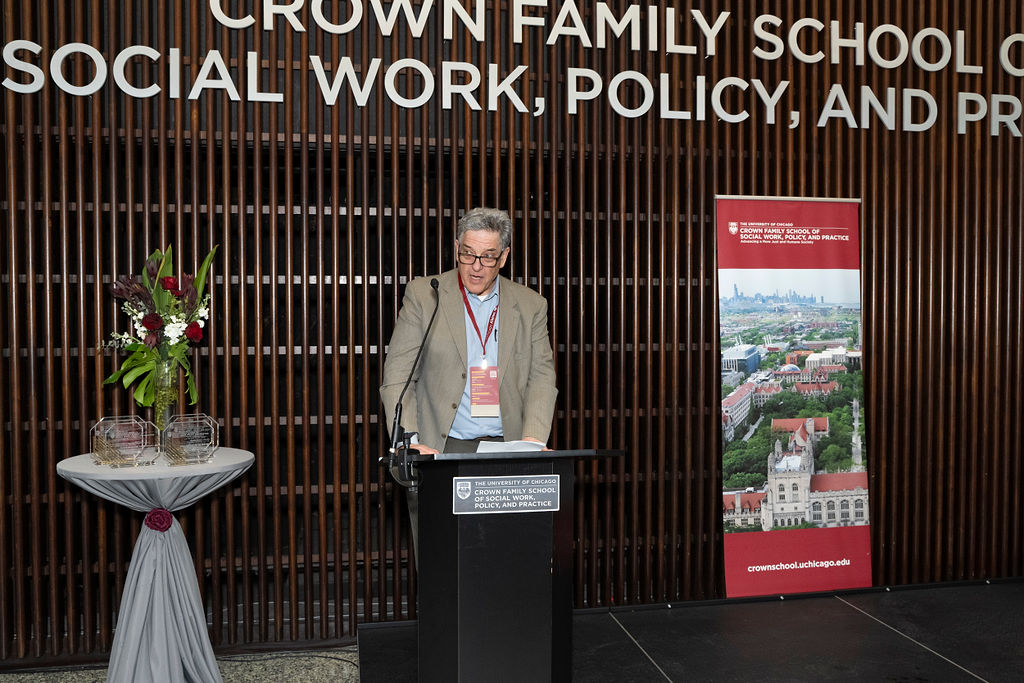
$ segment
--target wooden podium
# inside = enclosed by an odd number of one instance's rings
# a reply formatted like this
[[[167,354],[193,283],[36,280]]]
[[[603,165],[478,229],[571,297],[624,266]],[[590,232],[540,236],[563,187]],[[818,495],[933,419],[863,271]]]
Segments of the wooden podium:
[[[571,681],[572,668],[572,604],[574,459],[622,455],[621,451],[573,450],[565,451],[436,454],[432,460],[419,462],[419,541],[418,666],[420,682],[539,681]]]

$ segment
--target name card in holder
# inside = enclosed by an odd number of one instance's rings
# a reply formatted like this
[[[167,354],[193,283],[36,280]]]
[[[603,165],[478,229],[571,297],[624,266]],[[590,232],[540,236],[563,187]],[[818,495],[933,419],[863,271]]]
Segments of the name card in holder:
[[[161,449],[164,457],[170,465],[184,465],[205,463],[210,461],[219,444],[219,426],[215,419],[206,414],[189,414],[172,416],[161,434]]]
[[[102,417],[90,430],[93,463],[117,467],[134,467],[152,464],[158,455],[157,430],[154,424],[136,415],[128,416]]]

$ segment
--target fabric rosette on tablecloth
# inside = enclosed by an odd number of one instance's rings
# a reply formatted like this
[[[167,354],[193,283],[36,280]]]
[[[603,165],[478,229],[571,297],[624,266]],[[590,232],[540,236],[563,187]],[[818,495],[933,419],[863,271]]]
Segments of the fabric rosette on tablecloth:
[[[174,519],[172,513],[168,510],[162,507],[158,507],[150,510],[147,514],[144,520],[145,525],[149,528],[162,533],[168,530],[171,526]]]

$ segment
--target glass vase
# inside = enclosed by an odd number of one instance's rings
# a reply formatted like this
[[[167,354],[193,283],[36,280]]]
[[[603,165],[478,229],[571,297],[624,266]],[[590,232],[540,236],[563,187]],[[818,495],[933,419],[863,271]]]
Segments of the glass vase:
[[[177,364],[173,359],[157,361],[156,371],[154,375],[154,423],[159,430],[163,431],[177,407],[178,393],[178,378],[179,374]]]

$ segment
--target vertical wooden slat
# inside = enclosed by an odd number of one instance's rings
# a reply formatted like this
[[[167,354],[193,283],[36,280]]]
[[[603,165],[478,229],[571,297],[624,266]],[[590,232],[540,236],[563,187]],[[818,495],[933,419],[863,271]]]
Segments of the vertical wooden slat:
[[[915,458],[909,459],[911,471],[924,474],[925,479],[929,479],[927,462],[922,462],[922,449],[911,447],[922,442],[926,437],[921,431],[924,421],[919,412],[922,383],[913,380],[922,374],[920,368],[926,354],[922,353],[916,357],[910,353],[905,375],[911,376],[907,386],[908,405],[913,406],[915,427],[907,430],[908,451],[916,450]],[[907,259],[906,314],[907,328],[919,330],[924,327],[918,323],[927,299],[914,295],[910,293],[923,291],[920,279],[923,275],[923,269],[914,270],[910,265],[914,259]],[[924,240],[924,227],[922,223],[927,212],[924,205],[926,200],[921,193],[914,193],[908,186],[908,211],[911,216],[919,216],[917,221],[908,221],[908,253],[920,255]],[[921,508],[924,504],[924,497],[916,497],[906,501],[907,507],[906,513],[909,524],[919,524]],[[925,169],[922,163],[907,184],[922,186],[925,182]],[[917,557],[926,552],[926,538],[917,537],[912,551]],[[913,335],[906,341],[920,348],[926,346],[920,337]],[[917,83],[914,87],[923,87],[925,83]]]
[[[683,292],[684,299],[676,326],[685,330],[682,338],[685,354],[679,370],[686,388],[692,387],[695,367],[695,353],[703,339],[693,336],[700,326],[696,322],[698,315],[694,302],[695,281],[701,274],[701,270],[694,261],[693,252],[695,225],[695,210],[693,193],[681,191],[685,188],[692,187],[695,181],[695,166],[703,160],[702,148],[697,149],[693,124],[684,127],[685,136],[673,136],[675,148],[682,147],[684,168],[680,172],[677,185],[681,190],[673,196],[681,205],[679,250],[676,257],[683,260],[683,274],[685,281]],[[679,597],[687,597],[690,591],[695,542],[692,536],[692,516],[695,508],[691,501],[697,459],[700,453],[697,444],[700,433],[693,424],[703,422],[697,414],[702,407],[694,402],[694,391],[681,389],[682,428],[687,437],[680,447],[681,491],[682,507],[677,509],[676,516],[681,522],[679,543],[682,562]],[[682,80],[688,84],[684,91],[691,95],[695,92],[696,80],[701,70],[688,65],[681,68]],[[673,103],[673,108],[678,110],[680,102],[678,95]],[[715,425],[718,426],[718,411],[714,411]],[[678,125],[673,131],[680,131]]]
[[[27,497],[14,503],[25,517],[25,531],[29,531],[26,545],[21,545],[22,553],[20,560],[29,572],[23,579],[24,600],[22,604],[31,610],[31,628],[36,637],[22,646],[36,657],[41,656],[44,630],[42,599],[42,568],[43,557],[40,534],[30,531],[41,528],[41,496],[32,494],[41,490],[41,457],[39,440],[34,438],[28,441],[27,466]],[[30,326],[25,336],[27,380],[30,386],[37,386],[41,383],[36,352],[42,337],[40,308],[45,309],[45,301],[39,303],[36,282],[38,252],[33,239],[23,241],[24,269],[26,280],[23,314],[27,319],[37,323]],[[29,181],[25,185],[26,218],[25,229],[30,237],[40,226],[33,204],[37,201],[37,189]],[[38,431],[40,427],[39,395],[34,392],[26,399],[28,424],[31,431]],[[36,124],[35,101],[25,99],[22,124],[27,136]],[[22,158],[21,163],[27,178],[34,178],[38,164],[37,153],[34,149]]]
[[[283,207],[284,213],[284,294],[285,346],[284,391],[286,431],[285,436],[286,480],[284,484],[287,504],[288,594],[290,634],[292,640],[297,640],[299,632],[298,613],[299,604],[298,559],[298,510],[296,489],[298,482],[295,424],[296,384],[296,357],[294,276],[295,260],[296,226],[294,211],[294,146],[295,128],[293,98],[293,31],[285,28],[283,58],[279,58],[274,70],[283,70],[284,89],[290,104],[283,108],[283,131],[274,126],[275,146],[284,157]],[[280,555],[283,546],[279,543],[275,552]],[[278,424],[282,416],[274,415],[274,423]]]
[[[290,282],[292,217],[288,208],[291,200],[290,196],[280,197],[281,173],[281,157],[285,156],[284,184],[290,184],[289,148],[282,148],[281,107],[268,106],[269,176],[267,203],[269,214],[269,257],[271,330],[270,401],[271,443],[274,449],[270,459],[271,512],[273,516],[271,557],[273,561],[274,640],[284,640],[286,632],[286,589],[295,590],[294,581],[286,581],[285,577],[293,572],[291,536],[285,540],[285,534],[291,528],[294,508],[282,502],[282,494],[287,498],[294,494],[287,485],[292,479],[293,442],[290,424],[286,424],[282,435],[282,416],[291,414],[290,405],[295,395],[288,390],[292,383],[291,307]],[[268,36],[269,90],[277,93],[283,80],[290,82],[288,71],[282,73],[281,60],[287,58],[287,48],[282,58],[279,49],[280,35],[272,22]],[[285,125],[290,121],[290,109],[284,109]]]
[[[310,207],[309,158],[307,151],[312,141],[309,128],[308,73],[306,60],[294,58],[289,48],[289,65],[299,64],[298,75],[299,121],[297,126],[286,127],[290,132],[298,128],[298,135],[289,132],[289,157],[296,146],[294,138],[298,137],[298,146],[303,152],[299,158],[298,208],[302,214],[298,223],[301,236],[299,240],[300,278],[302,284],[298,318],[301,329],[300,337],[302,353],[300,382],[302,431],[301,472],[303,542],[301,547],[303,573],[302,577],[305,630],[305,638],[312,639],[316,620],[314,612],[314,590],[316,586],[313,563],[314,529],[312,513],[313,489],[316,484],[312,478],[313,454],[311,448],[311,431],[315,420],[317,431],[324,428],[323,421],[315,418],[311,413],[310,370],[314,349],[310,327],[312,303],[310,297],[316,290],[310,276],[310,261],[312,256]],[[299,38],[299,55],[309,54],[308,33],[302,33]],[[297,616],[301,606],[296,599],[293,613]],[[292,631],[298,635],[298,622]]]
[[[353,545],[350,551],[357,564],[354,583],[363,587],[362,599],[363,605],[362,613],[364,620],[372,620],[374,590],[370,559],[373,545],[371,530],[373,503],[371,492],[372,471],[367,451],[368,427],[364,424],[359,432],[358,451],[352,461],[362,485],[358,515],[353,520],[359,519],[361,551],[357,553],[357,546]],[[360,184],[358,206],[352,208],[361,216],[358,242],[359,253],[351,255],[360,265],[348,272],[360,272],[362,287],[349,293],[358,314],[368,312],[370,298],[368,280],[370,269],[367,247],[374,232],[370,208],[370,160],[368,141],[371,135],[371,120],[368,108],[364,107],[359,112],[361,154],[358,155]],[[367,385],[372,383],[366,353],[358,364],[358,380],[352,391],[351,415],[353,420],[361,405],[369,400],[370,392]],[[369,323],[364,316],[364,323],[350,337],[349,350],[354,360],[356,347],[367,348]],[[360,63],[364,69],[369,65],[371,33],[364,23],[360,28]],[[374,93],[374,105],[379,112],[383,106],[380,93]],[[349,226],[353,231],[357,230],[354,220]],[[399,274],[392,273],[396,286]]]
[[[234,191],[235,229],[237,233],[237,309],[233,310],[230,284],[233,272],[223,272],[225,321],[229,319],[227,311],[237,320],[238,342],[238,370],[236,376],[226,350],[231,348],[226,341],[224,383],[230,387],[237,376],[238,398],[237,409],[226,399],[224,416],[236,414],[239,425],[238,448],[255,451],[255,465],[240,484],[241,587],[243,599],[229,598],[232,630],[244,642],[253,642],[255,623],[264,624],[261,601],[253,598],[253,559],[261,567],[262,548],[259,540],[255,544],[258,555],[253,558],[252,509],[253,488],[249,485],[255,477],[257,498],[262,499],[258,483],[262,469],[263,439],[252,437],[254,430],[250,430],[250,420],[262,432],[262,414],[256,398],[260,391],[257,379],[259,370],[251,359],[261,354],[262,344],[259,331],[262,327],[260,314],[249,316],[250,310],[259,311],[262,287],[259,264],[260,240],[254,240],[251,259],[245,234],[251,228],[253,235],[259,235],[262,223],[259,204],[255,200],[259,174],[254,174],[250,183],[246,169],[251,157],[256,168],[255,150],[259,149],[255,108],[252,126],[249,125],[248,82],[242,82],[239,87],[241,102],[234,108],[236,125],[232,127],[228,118],[223,124],[224,150],[228,149],[229,132],[238,146],[234,156],[234,189],[225,181],[224,192]],[[248,60],[247,40],[241,36],[237,41],[236,61]],[[225,264],[232,263],[227,238],[231,221],[225,210]],[[241,629],[233,622],[237,603],[241,604]],[[254,139],[251,155],[247,138],[250,134]],[[247,286],[248,277],[252,277],[252,287]],[[254,351],[250,357],[250,338]],[[223,34],[227,40],[228,30],[224,29]],[[257,574],[257,585],[262,582]],[[234,573],[234,565],[228,565]],[[230,117],[226,108],[225,117]]]
[[[47,552],[50,568],[48,614],[53,615],[47,634],[49,654],[58,654],[62,648],[60,623],[66,618],[73,624],[73,600],[61,601],[61,578],[58,571],[52,570],[59,562],[58,541],[59,537],[58,516],[58,483],[54,474],[61,441],[57,432],[59,398],[53,390],[46,393],[45,421],[47,434],[46,439],[47,495],[49,500],[46,530],[48,539]],[[51,93],[44,91],[40,99],[40,131],[42,216],[43,236],[44,281],[43,294],[46,321],[51,324],[59,318],[59,302],[54,284],[58,259],[54,258],[54,239],[57,233],[53,219],[54,170],[52,166],[52,110]],[[56,387],[59,368],[56,351],[56,338],[52,335],[44,335],[45,383],[47,387]],[[44,12],[40,17],[41,46],[46,50],[49,42],[49,14]],[[67,575],[71,576],[72,572],[65,559],[63,565]],[[62,433],[69,433],[69,425],[64,423]],[[102,367],[97,353],[96,370]],[[72,644],[77,636],[69,634]],[[68,607],[66,611],[62,609],[62,601]],[[65,503],[68,497],[65,490]]]
[[[176,103],[175,120],[175,155],[176,219],[173,257],[176,277],[191,266],[191,272],[195,273],[197,263],[195,254],[200,248],[200,207],[203,190],[200,180],[200,100],[183,99]],[[185,47],[189,67],[186,72],[189,84],[194,83],[201,67],[200,33],[191,29],[190,19],[196,15],[197,0],[189,0],[188,4],[180,3],[174,13],[174,43]],[[205,577],[207,560],[207,527],[209,522],[206,514],[213,504],[210,498],[184,512],[187,517],[185,529],[189,529],[194,568],[198,576]],[[174,413],[185,413],[188,400],[183,374],[179,370],[178,401],[173,409]],[[193,350],[190,361],[196,377],[204,377],[197,350]],[[200,582],[199,589],[205,604],[208,593],[206,580]],[[208,382],[203,381],[208,391],[213,388]],[[191,86],[186,84],[183,89],[191,92]],[[208,96],[217,97],[214,93],[207,91]],[[219,602],[219,595],[212,600]]]
[[[679,184],[679,126],[663,123],[659,128],[659,138],[665,152],[662,156],[660,173],[663,178],[657,191],[664,238],[662,284],[665,300],[662,311],[663,343],[667,343],[666,362],[663,370],[666,414],[663,420],[663,442],[667,460],[665,473],[668,491],[661,504],[664,516],[662,540],[666,551],[663,582],[663,600],[670,600],[677,595],[679,586],[677,577],[681,545],[678,538],[679,502],[679,470],[680,454],[679,423],[680,419],[679,398],[681,393],[678,381],[680,331],[688,322],[679,318],[678,299],[680,290],[678,241],[680,229],[679,194],[675,191]],[[667,73],[671,64],[666,54],[658,58],[658,73]],[[678,90],[669,94],[669,102],[678,106],[679,100]]]
[[[647,388],[642,382],[643,377],[641,347],[645,322],[640,313],[644,307],[639,279],[641,268],[641,251],[643,242],[640,238],[638,187],[639,172],[637,155],[630,153],[627,122],[621,118],[617,120],[618,128],[616,142],[621,163],[618,177],[628,179],[623,184],[619,209],[623,230],[635,236],[626,251],[633,257],[624,273],[623,284],[631,290],[630,317],[625,327],[629,336],[626,346],[631,349],[631,403],[629,411],[631,426],[630,440],[626,450],[631,467],[629,492],[631,507],[629,514],[630,526],[628,543],[630,548],[629,587],[624,603],[644,602],[641,572],[644,562],[642,536],[645,529],[642,525],[641,490],[641,464],[646,457],[641,429],[642,425],[642,397]],[[620,56],[625,55],[625,46],[621,46]]]
[[[337,451],[335,447],[328,447],[327,432],[329,423],[336,432],[340,429],[340,421],[327,414],[327,390],[328,372],[326,354],[329,347],[324,332],[325,326],[319,325],[315,333],[315,350],[320,368],[315,377],[316,396],[320,397],[316,414],[318,425],[316,444],[317,462],[317,548],[320,560],[317,575],[317,601],[319,605],[316,616],[320,624],[316,636],[324,641],[329,637],[331,625],[329,586],[330,546],[328,542],[328,491],[340,489],[337,466],[333,468],[334,479],[329,479],[327,467]],[[315,247],[314,271],[316,276],[314,319],[321,321],[327,320],[325,306],[327,267],[336,253],[336,237],[328,242],[326,227],[328,215],[335,216],[338,208],[327,205],[325,190],[325,138],[328,134],[325,125],[325,110],[317,105],[313,111],[312,132],[316,178],[312,188],[315,198]],[[337,290],[337,269],[331,272],[331,286]],[[316,47],[324,50],[328,47],[323,40],[317,40]],[[332,349],[331,357],[332,363],[339,351],[336,344]],[[307,596],[307,614],[314,600]],[[334,566],[340,566],[340,557],[334,556]],[[303,53],[310,46],[304,37]],[[313,567],[312,557],[307,556],[311,572]],[[308,169],[303,174],[303,182],[307,181]],[[311,580],[308,595],[312,595],[313,585]],[[304,122],[308,121],[309,111],[303,117]],[[329,253],[326,248],[328,244],[334,246]],[[303,155],[303,164],[309,163]]]
[[[12,605],[13,599],[9,582],[11,573],[10,562],[12,539],[7,501],[9,494],[6,478],[0,475],[0,595],[5,605]],[[3,133],[5,166],[9,169],[15,163],[18,147],[15,133],[18,99],[12,89],[4,93],[1,125]],[[8,283],[4,291],[4,315],[0,316],[0,336],[6,349],[10,349],[14,330],[9,328],[13,307],[15,287],[13,275],[13,241],[8,241],[7,253],[0,252],[0,261],[6,261]],[[5,173],[3,199],[6,203],[2,229],[9,238],[14,235],[18,212],[13,207],[19,196],[15,174]],[[10,655],[15,630],[12,618],[13,609],[0,609],[0,658],[7,659]],[[13,465],[11,442],[7,429],[0,429],[0,473],[6,473]],[[4,41],[9,43],[16,29],[15,19],[13,3],[5,2],[3,8]],[[11,408],[7,395],[0,394],[0,424],[11,418]],[[8,365],[0,362],[0,383],[15,390],[4,394],[13,394],[17,389],[17,384],[8,384]]]
[[[202,148],[202,159],[195,162],[197,170],[202,167],[206,186],[196,180],[193,189],[193,245],[191,266],[187,271],[183,260],[179,271],[195,273],[209,249],[215,244],[222,250],[208,277],[211,312],[218,311],[222,289],[217,287],[217,282],[226,280],[222,266],[224,253],[230,253],[231,245],[223,230],[218,235],[216,206],[221,205],[221,219],[226,224],[231,201],[224,189],[230,186],[230,177],[218,179],[218,175],[226,166],[225,159],[229,145],[225,135],[219,156],[216,149],[217,105],[224,110],[231,109],[227,93],[223,92],[208,97],[201,103],[204,123],[194,134],[193,147],[197,153]],[[211,642],[215,645],[235,641],[231,633],[225,633],[225,592],[232,593],[234,573],[231,562],[234,537],[230,492],[228,488],[209,497],[205,505],[210,511],[209,528],[219,530],[210,534],[209,580],[212,621],[210,632]],[[216,351],[219,345],[223,350],[222,360],[229,364],[231,356],[231,341],[217,325],[218,318],[211,314],[211,320],[204,327],[203,347],[208,351],[205,359],[197,348],[192,355],[192,363],[205,413],[222,420],[224,416],[220,409],[222,393],[231,389],[221,384]],[[215,27],[211,25],[206,32],[203,50],[207,53],[221,42]],[[192,16],[199,15],[198,3],[193,2],[190,9]],[[230,63],[232,56],[228,50],[224,50],[224,60]],[[232,443],[230,430],[224,444]],[[220,529],[226,530],[222,537]]]
[[[9,507],[6,502],[10,493],[6,477],[0,476],[0,596],[6,606],[13,606],[13,597],[9,582],[11,575],[10,559],[13,553],[13,535],[10,529]],[[8,253],[4,255],[7,262],[8,285],[5,289],[5,315],[0,318],[0,337],[9,350],[15,337],[9,324],[15,300],[15,287],[12,263],[14,241],[9,240]],[[3,122],[4,140],[6,144],[5,161],[9,169],[14,162],[17,147],[13,130],[15,126],[17,99],[11,90],[4,95]],[[7,173],[4,185],[5,199],[8,204],[3,229],[9,239],[16,233],[17,212],[11,206],[19,197],[14,174]],[[12,608],[0,609],[0,658],[10,658],[15,629]],[[13,468],[12,453],[17,452],[13,446],[14,435],[8,436],[8,429],[0,429],[0,471],[5,473]],[[12,405],[17,402],[8,398],[14,391],[0,393],[0,423],[12,418]],[[9,39],[9,34],[14,24],[10,3],[4,5],[5,39]],[[15,391],[18,385],[10,381],[7,364],[0,362],[0,385],[11,386]]]
[[[929,495],[917,497],[913,503],[914,511],[913,523],[918,526],[930,503],[931,493],[935,485],[936,473],[933,461],[926,454],[932,453],[934,428],[933,415],[924,411],[915,422],[913,437],[919,448],[915,463],[916,469],[921,475]],[[927,197],[920,192],[916,212],[920,216],[914,231],[918,233],[916,258],[920,264],[931,263],[930,252],[933,245],[930,227],[935,221],[939,212],[935,208],[936,196]],[[924,330],[934,302],[934,290],[927,285],[931,277],[930,269],[923,267],[917,268],[915,290],[925,294],[916,300],[913,325],[917,330]],[[934,545],[932,540],[931,525],[926,525],[924,532],[918,538],[917,551],[924,567],[934,566],[932,556]],[[914,384],[914,404],[919,407],[925,405],[928,388],[924,372],[919,372],[920,381]],[[935,361],[934,344],[923,344],[918,368],[930,367]],[[927,20],[929,26],[940,25],[941,19],[937,15],[937,7],[931,6]],[[925,88],[932,92],[937,92],[938,77],[935,73],[928,75]],[[926,183],[923,163],[918,172],[917,183],[922,184]],[[950,120],[945,125],[953,125]]]
[[[720,400],[719,392],[713,388],[708,392],[709,383],[712,387],[718,386],[717,377],[710,377],[706,365],[709,355],[717,360],[719,348],[716,313],[718,294],[714,247],[707,237],[711,228],[707,219],[713,212],[713,196],[710,192],[698,193],[693,211],[697,221],[692,229],[691,256],[698,284],[692,320],[700,320],[697,338],[698,348],[702,351],[701,360],[693,369],[697,379],[696,385],[691,384],[691,391],[696,394],[695,410],[701,415],[712,400]],[[700,455],[692,476],[699,482],[718,467],[709,466],[708,457],[719,457],[720,409],[716,404],[713,411],[713,431],[707,432],[707,415],[699,422],[695,453]],[[700,126],[695,147],[699,160],[693,182],[698,184],[718,177],[718,126]],[[698,512],[697,530],[689,537],[698,558],[697,566],[704,565],[700,560],[706,551],[709,528],[714,528],[715,547],[720,545],[720,523],[712,517],[704,517],[707,511],[702,504],[704,487],[698,485],[691,488],[690,493],[694,498]],[[719,76],[717,61],[705,66],[707,83],[714,83]],[[719,516],[720,504],[715,504],[715,516]],[[716,2],[710,10],[717,13],[719,8]],[[703,151],[712,150],[710,156]],[[716,184],[710,186],[717,192]]]
[[[360,458],[360,431],[355,428],[357,409],[357,366],[354,351],[356,344],[356,326],[351,322],[357,320],[356,295],[353,282],[356,271],[356,240],[355,229],[356,191],[356,152],[354,143],[356,115],[351,104],[345,107],[345,164],[344,168],[345,188],[345,272],[349,274],[345,294],[345,319],[350,323],[346,326],[345,345],[347,350],[345,367],[346,387],[346,418],[349,425],[346,444],[347,454],[346,469],[349,488],[347,511],[348,516],[347,555],[349,559],[348,570],[348,595],[349,615],[347,625],[349,634],[354,634],[359,616],[358,604],[359,594],[359,564],[358,544],[361,537],[359,524],[360,498],[356,495],[357,483],[362,482],[364,495],[369,483],[361,475],[364,459]],[[359,63],[365,70],[367,50],[363,41]],[[365,132],[366,117],[360,112],[359,118]],[[336,169],[340,166],[337,162],[337,151],[332,154]],[[365,181],[358,194],[364,195]],[[339,189],[341,184],[336,179],[334,186]]]
[[[1,516],[0,538],[4,543],[0,576],[5,603],[11,607],[0,610],[0,624],[3,634],[2,648],[5,656],[24,656],[27,643],[17,636],[25,632],[25,607],[21,590],[24,570],[20,561],[10,564],[17,556],[17,549],[24,547],[20,503],[23,478],[21,456],[24,444],[20,400],[13,398],[6,416],[12,424],[10,439],[6,439],[0,455],[4,462],[4,472],[11,471],[10,481],[0,476],[0,490],[4,495]],[[25,249],[19,218],[31,225],[31,187],[25,187],[23,196],[14,173],[6,173],[7,217],[5,228],[7,232],[7,326],[7,349],[10,355],[10,384],[17,392],[22,387],[20,354],[22,332],[14,322],[16,314],[22,314],[22,297],[15,274],[22,270],[17,258]],[[29,130],[26,126],[24,111],[28,104],[18,99],[12,91],[5,92],[5,136],[8,146],[6,159],[9,170],[22,160],[18,150],[19,137],[23,140],[22,145],[28,147]],[[15,29],[14,10],[9,3],[5,7],[5,38],[10,40]],[[25,216],[21,217],[15,209],[17,201],[25,202]],[[31,29],[31,18],[23,15],[21,25]],[[23,134],[18,137],[16,130],[20,124]],[[20,116],[17,111],[20,105],[22,112]]]
[[[401,216],[401,185],[399,181],[403,147],[402,123],[405,113],[397,108],[392,108],[389,128],[385,131],[383,125],[379,129],[383,136],[386,132],[385,145],[388,152],[386,156],[386,170],[379,176],[379,184],[385,190],[380,196],[382,201],[378,203],[378,214],[379,232],[387,241],[396,246],[391,256],[390,272],[404,275],[410,280],[414,277],[411,267],[413,256],[409,253],[399,253],[398,245],[404,243],[411,245],[412,241],[402,240]],[[400,592],[400,571],[391,572],[389,584],[387,567],[392,559],[386,551],[387,547],[397,549],[399,541],[399,526],[395,523],[387,537],[387,517],[397,521],[401,497],[399,487],[392,487],[391,496],[385,497],[381,486],[382,504],[378,508],[379,514],[378,558],[377,562],[380,591],[379,599],[381,619],[385,620],[398,614],[398,596]],[[388,58],[392,63],[405,53],[397,36],[392,36],[389,43]],[[389,590],[395,600],[393,612],[389,615],[388,604]],[[379,481],[383,484],[387,476],[378,468]],[[383,161],[378,168],[385,169]],[[384,156],[379,148],[378,157]],[[382,250],[380,261],[384,262]]]
[[[114,137],[115,126],[113,116],[105,119],[102,105],[105,99],[98,93],[91,98],[90,124],[91,132],[90,168],[84,171],[91,182],[91,195],[89,199],[92,206],[91,222],[80,221],[79,266],[78,272],[81,303],[80,329],[82,334],[78,347],[80,378],[78,433],[76,453],[86,452],[90,447],[87,436],[93,419],[88,410],[90,396],[102,393],[102,359],[95,351],[90,363],[87,358],[102,335],[101,323],[109,290],[104,287],[102,277],[104,266],[103,252],[108,248],[111,236],[118,232],[117,205],[111,201],[106,217],[103,210],[105,184],[116,187],[115,178],[105,178],[104,155],[113,155],[114,143],[105,149],[103,142],[103,128],[107,128],[109,136]],[[101,0],[93,0],[90,13],[91,43],[109,49],[111,28],[102,21]],[[118,535],[114,534],[106,544],[115,561],[112,568],[115,575],[112,588],[115,592],[107,599],[117,601],[124,582],[120,577],[125,568],[120,562],[124,557]],[[106,506],[112,517],[111,521],[119,527],[128,512],[116,506]],[[106,630],[112,642],[114,620],[112,603],[109,612],[110,626]],[[91,292],[87,287],[90,272],[93,280]],[[55,464],[47,470],[50,476],[55,476]],[[104,406],[102,399],[97,401],[97,410]],[[109,225],[110,234],[103,234],[105,225]],[[79,211],[85,217],[84,207],[80,206]]]
[[[372,372],[366,360],[371,340],[381,338],[384,307],[380,297],[373,297],[369,285],[371,273],[381,282],[386,271],[390,271],[396,279],[399,275],[396,254],[389,265],[385,263],[383,245],[389,239],[386,232],[386,197],[391,185],[385,182],[386,174],[387,131],[385,111],[388,107],[383,93],[377,92],[378,115],[368,121],[363,132],[365,141],[372,135],[378,142],[372,158],[372,165],[367,165],[378,182],[365,194],[366,200],[362,206],[364,219],[362,310],[374,314],[377,324],[364,326],[360,346],[364,354],[360,405],[366,408],[376,404],[377,392],[372,387],[380,387],[380,372]],[[379,621],[386,620],[387,578],[381,570],[380,559],[384,550],[388,487],[385,473],[374,462],[368,451],[362,454],[366,467],[365,484],[375,483],[371,495],[366,496],[366,536],[364,550],[365,582],[371,592],[366,595],[369,612]],[[370,54],[386,54],[390,41],[375,35],[367,27],[368,41],[377,47]],[[364,444],[368,444],[371,438],[369,429],[363,427]],[[396,115],[396,108],[390,107],[390,116]],[[378,260],[372,262],[373,254]]]
[[[1024,185],[1024,154],[1020,153],[1019,144],[1016,149],[1008,149],[1007,177],[1017,179],[1006,184],[1005,195],[1008,206],[1005,228],[1010,236],[1007,252],[1008,264],[1008,297],[1007,310],[1010,316],[1006,349],[1020,348],[1024,340],[1024,290],[1019,273],[1019,264],[1024,263],[1024,239],[1021,235],[1021,231],[1013,228],[1024,223],[1024,202],[1011,200],[1015,197],[1021,197]],[[1017,441],[1009,430],[1003,430],[1002,452],[1008,454],[1007,469],[1002,496],[1008,529],[1001,539],[1010,539],[1004,546],[1007,560],[1002,569],[1007,576],[1021,575],[1024,565],[1024,554],[1021,549],[1021,516],[1013,514],[1013,510],[1020,510],[1022,501],[1021,480],[1023,452],[1019,447],[1013,448]],[[1019,424],[1024,416],[1024,401],[1019,391],[1007,400],[1007,413],[1014,422]],[[1009,8],[1008,26],[1018,26],[1022,13],[1020,5],[1010,3]],[[1017,355],[1011,371],[1016,371],[1012,376],[1019,376],[1024,369],[1020,359]]]
[[[253,192],[249,210],[253,211],[253,273],[254,283],[253,310],[255,314],[249,328],[253,330],[253,383],[254,403],[252,412],[256,478],[253,494],[256,499],[256,517],[250,519],[256,541],[256,559],[258,618],[253,619],[259,624],[258,641],[278,640],[278,635],[270,636],[270,606],[272,601],[279,608],[279,596],[269,594],[279,582],[271,582],[270,571],[277,569],[268,551],[267,536],[278,521],[276,510],[272,511],[273,521],[268,525],[267,467],[271,468],[270,478],[276,465],[272,454],[277,453],[277,441],[267,444],[266,395],[266,378],[262,359],[265,347],[269,345],[273,359],[277,354],[277,345],[272,324],[265,335],[264,307],[272,315],[276,280],[273,259],[275,241],[272,227],[276,221],[276,207],[265,199],[263,168],[276,168],[276,161],[264,148],[264,105],[258,103],[253,106],[252,140],[253,144],[252,162]],[[266,56],[267,35],[262,24],[262,15],[257,14],[253,30],[253,50],[261,61],[261,74]],[[264,286],[264,271],[269,272],[269,284]],[[267,266],[265,252],[270,254],[271,266]],[[271,433],[276,437],[276,427],[271,423]],[[279,615],[275,614],[274,623],[280,623]],[[276,372],[276,362],[271,367],[271,373]]]
[[[985,297],[987,292],[995,293],[993,277],[998,269],[998,229],[994,223],[993,209],[998,207],[998,189],[992,202],[977,201],[977,233],[981,238],[977,240],[976,262],[975,297]],[[990,430],[977,429],[974,452],[979,455],[973,459],[973,472],[975,491],[971,513],[972,518],[983,513],[993,502],[990,492],[993,474],[990,470],[992,447]],[[998,527],[998,514],[991,524],[973,528],[970,544],[976,554],[976,560],[971,579],[991,575],[989,532]],[[1000,316],[999,295],[994,295],[988,311],[979,311],[976,306],[975,329],[979,350],[985,358],[996,358],[991,347],[993,341],[992,318]],[[973,65],[984,62],[981,46],[998,44],[993,39],[994,5],[979,4],[977,30],[983,37],[969,53],[974,56]],[[984,373],[976,375],[977,396],[974,406],[979,424],[991,424],[991,408],[989,388],[992,375]],[[996,177],[997,169],[996,158],[998,154],[989,135],[985,135],[978,157],[982,168],[980,177]],[[991,71],[981,78],[987,92],[997,92],[993,75]]]
[[[331,400],[333,425],[342,425],[342,380],[341,347],[350,341],[341,331],[342,312],[350,306],[351,296],[341,297],[344,291],[350,291],[352,269],[346,268],[346,290],[341,288],[342,254],[351,254],[346,242],[351,239],[351,231],[343,229],[339,215],[343,210],[348,221],[351,216],[351,192],[346,192],[345,201],[340,197],[342,176],[351,184],[351,173],[343,174],[340,155],[341,139],[350,145],[351,137],[346,131],[343,139],[340,121],[340,106],[335,106],[330,113],[330,184],[331,214],[330,229],[333,236],[331,259],[332,286],[330,320],[334,344],[331,367]],[[355,456],[354,441],[355,431],[351,426],[352,422],[347,422],[349,426],[343,433],[338,427],[333,430],[331,455],[333,496],[331,500],[333,519],[334,590],[332,594],[334,602],[333,617],[335,637],[341,637],[346,631],[353,632],[354,623],[347,629],[344,604],[354,605],[354,581],[344,581],[345,557],[350,571],[352,566],[354,528],[355,470],[350,461],[342,460],[345,452],[349,460]],[[336,36],[331,36],[330,43],[333,65],[339,62],[341,40]],[[346,389],[355,383],[350,369],[345,375]],[[344,535],[342,520],[344,513],[348,514],[348,536]],[[345,353],[346,362],[351,363],[352,353]],[[346,122],[350,127],[353,117],[346,115]],[[342,495],[342,486],[347,486],[347,497]]]

